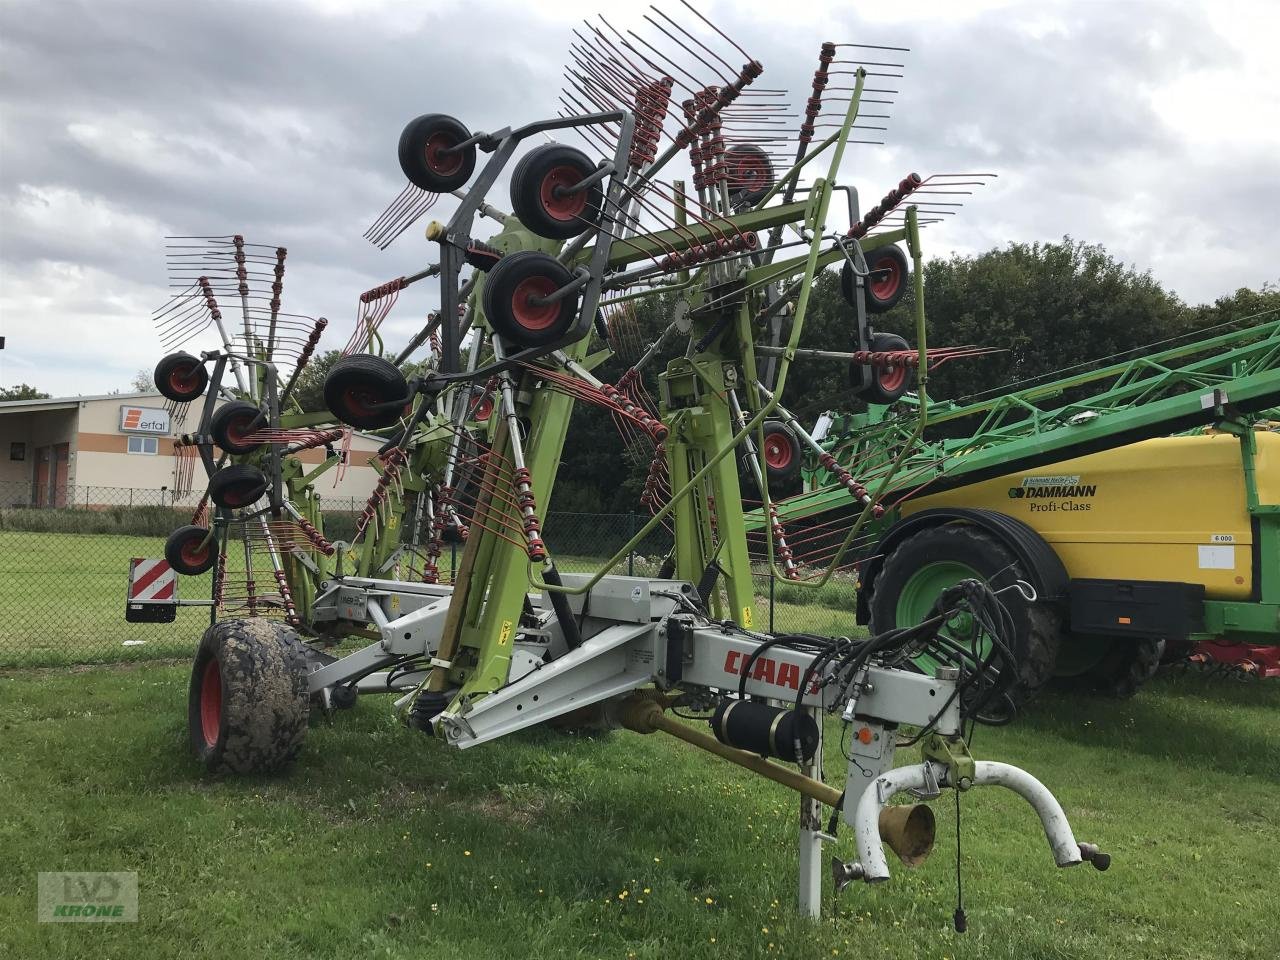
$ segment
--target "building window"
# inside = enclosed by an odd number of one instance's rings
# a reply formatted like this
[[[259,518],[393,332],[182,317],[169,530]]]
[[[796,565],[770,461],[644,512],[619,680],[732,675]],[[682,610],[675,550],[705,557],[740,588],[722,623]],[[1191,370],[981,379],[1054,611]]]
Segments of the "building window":
[[[15,461],[24,461],[26,458],[26,442],[11,442],[10,447],[10,460]]]
[[[127,437],[127,450],[128,454],[156,455],[158,451],[159,439],[156,437],[134,436]]]

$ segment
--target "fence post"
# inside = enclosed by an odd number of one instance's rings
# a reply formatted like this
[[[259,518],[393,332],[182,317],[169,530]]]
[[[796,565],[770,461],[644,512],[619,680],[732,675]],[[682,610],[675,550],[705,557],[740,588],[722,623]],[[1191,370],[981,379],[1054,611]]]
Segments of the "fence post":
[[[632,511],[628,513],[628,529],[627,538],[629,542],[635,536],[635,513]],[[628,555],[628,576],[634,576],[634,563],[635,549],[633,546]]]
[[[772,570],[769,570],[769,633],[774,635],[775,631],[774,615],[775,605],[775,590],[776,578],[773,574]]]

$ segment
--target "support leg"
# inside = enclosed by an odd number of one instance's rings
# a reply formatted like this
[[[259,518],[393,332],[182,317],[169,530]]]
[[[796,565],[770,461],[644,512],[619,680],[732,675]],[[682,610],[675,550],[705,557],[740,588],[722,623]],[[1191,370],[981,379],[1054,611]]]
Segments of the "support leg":
[[[799,840],[799,909],[802,914],[817,919],[820,914],[822,886],[822,848],[823,840],[822,805],[817,801],[802,795],[800,799]],[[822,752],[822,725],[819,717],[818,726],[818,744],[812,761],[802,766],[804,775],[817,779],[820,775]]]

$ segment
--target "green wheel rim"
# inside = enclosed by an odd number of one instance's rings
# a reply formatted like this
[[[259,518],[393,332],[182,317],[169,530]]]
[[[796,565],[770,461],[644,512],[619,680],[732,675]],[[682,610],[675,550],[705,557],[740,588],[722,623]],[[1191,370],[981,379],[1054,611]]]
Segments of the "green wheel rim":
[[[916,625],[925,619],[942,591],[965,579],[982,579],[979,573],[966,564],[955,561],[936,561],[920,568],[907,580],[898,596],[895,611],[895,624],[899,627]],[[967,639],[972,631],[972,619],[969,614],[960,614],[942,626],[939,634],[955,640],[968,648]],[[912,659],[914,663],[922,672],[932,676],[941,664],[936,658],[926,653]],[[979,641],[979,656],[984,659],[990,651],[990,639],[984,636]]]

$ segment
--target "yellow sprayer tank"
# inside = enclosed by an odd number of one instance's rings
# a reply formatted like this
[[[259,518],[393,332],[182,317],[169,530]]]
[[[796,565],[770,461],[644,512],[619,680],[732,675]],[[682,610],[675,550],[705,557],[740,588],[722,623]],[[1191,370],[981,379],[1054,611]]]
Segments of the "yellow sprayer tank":
[[[1241,443],[1231,434],[1207,433],[1149,440],[914,499],[903,505],[903,516],[931,508],[954,506],[995,510],[1026,522],[1058,553],[1070,577],[1125,580],[1135,578],[1205,585],[1207,599],[1248,600],[1254,587],[1254,537],[1248,511]],[[1260,502],[1280,504],[1280,433],[1258,431],[1255,469]]]

